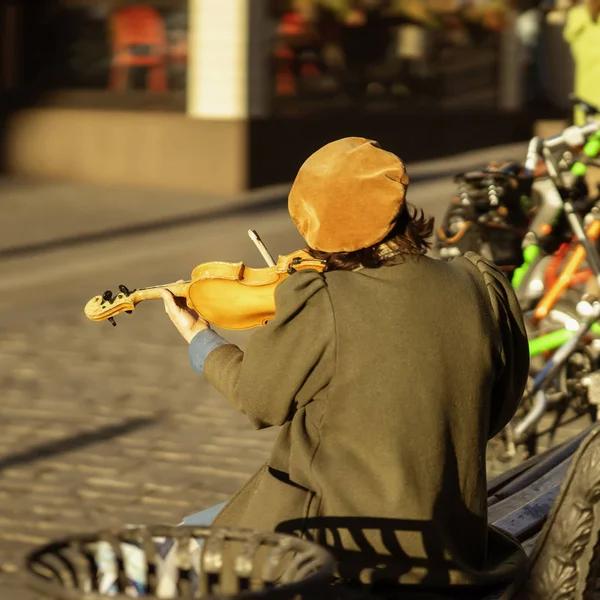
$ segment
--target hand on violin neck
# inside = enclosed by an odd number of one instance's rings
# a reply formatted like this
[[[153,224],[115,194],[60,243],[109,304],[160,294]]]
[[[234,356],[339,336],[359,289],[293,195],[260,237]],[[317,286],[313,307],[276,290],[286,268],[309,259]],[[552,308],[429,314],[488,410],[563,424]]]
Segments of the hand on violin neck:
[[[195,311],[188,307],[184,298],[176,297],[168,290],[163,288],[159,292],[164,302],[166,312],[170,319],[183,337],[188,343],[201,331],[210,328],[210,324]]]

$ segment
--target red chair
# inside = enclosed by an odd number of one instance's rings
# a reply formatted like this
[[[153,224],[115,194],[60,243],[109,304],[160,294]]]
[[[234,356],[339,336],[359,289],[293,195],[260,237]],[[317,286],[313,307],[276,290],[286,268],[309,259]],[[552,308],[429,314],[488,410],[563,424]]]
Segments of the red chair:
[[[113,55],[109,85],[109,89],[122,91],[128,88],[129,71],[130,67],[145,67],[147,71],[146,84],[148,90],[155,92],[166,91],[168,87],[167,80],[167,63],[168,47],[164,23],[160,14],[152,8],[145,6],[131,6],[116,10],[112,15],[109,22],[110,35]]]
[[[279,42],[276,46],[274,51],[275,65],[275,87],[277,96],[293,96],[297,94],[297,74],[296,69],[299,58],[295,42],[306,34],[306,24],[299,12],[289,12],[282,15],[277,27],[277,31],[279,38]]]

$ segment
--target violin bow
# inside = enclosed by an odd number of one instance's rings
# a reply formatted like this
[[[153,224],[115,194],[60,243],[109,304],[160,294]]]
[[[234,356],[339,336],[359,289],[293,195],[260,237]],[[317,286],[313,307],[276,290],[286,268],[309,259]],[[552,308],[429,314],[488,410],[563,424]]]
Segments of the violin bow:
[[[255,230],[248,230],[248,234],[250,238],[254,243],[266,262],[269,267],[277,265],[276,263],[258,234]]]

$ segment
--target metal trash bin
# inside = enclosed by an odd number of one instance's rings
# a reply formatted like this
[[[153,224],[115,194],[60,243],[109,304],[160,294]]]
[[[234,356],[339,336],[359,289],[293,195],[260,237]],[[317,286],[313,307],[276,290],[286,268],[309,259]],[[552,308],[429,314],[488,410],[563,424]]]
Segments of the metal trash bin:
[[[39,599],[66,600],[93,600],[107,598],[125,599],[129,598],[226,599],[242,598],[246,599],[327,598],[335,564],[333,557],[322,547],[290,535],[236,529],[184,526],[137,526],[120,530],[68,537],[48,544],[29,553],[26,558],[27,584],[36,592]]]

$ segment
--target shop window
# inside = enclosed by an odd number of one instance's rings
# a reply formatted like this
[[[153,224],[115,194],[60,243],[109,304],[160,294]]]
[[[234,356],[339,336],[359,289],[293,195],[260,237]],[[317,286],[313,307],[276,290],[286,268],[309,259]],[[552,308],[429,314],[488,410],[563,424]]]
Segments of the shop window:
[[[143,0],[136,2],[97,0],[61,0],[58,19],[64,48],[55,91],[47,101],[70,106],[130,109],[185,110],[185,97],[187,70],[188,11],[186,0]]]
[[[273,110],[285,113],[289,109],[339,110],[345,108],[388,109],[425,107],[486,108],[495,106],[498,92],[498,68],[500,57],[500,38],[505,22],[506,2],[490,0],[467,2],[452,0],[270,0],[270,10],[274,26],[271,54],[271,93]]]

